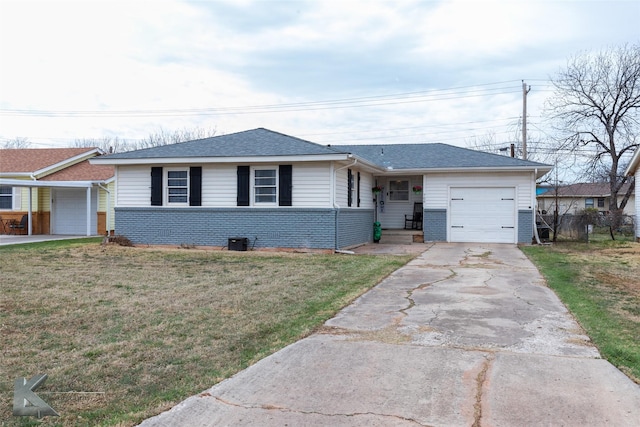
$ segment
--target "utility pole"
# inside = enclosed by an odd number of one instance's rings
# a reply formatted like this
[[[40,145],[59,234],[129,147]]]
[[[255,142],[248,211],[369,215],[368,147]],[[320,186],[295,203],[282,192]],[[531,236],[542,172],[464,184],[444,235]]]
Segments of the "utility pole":
[[[523,116],[522,125],[522,131],[523,153],[523,159],[526,160],[527,158],[527,135],[526,131],[527,127],[526,125],[527,117],[527,95],[531,89],[530,85],[528,88],[524,80],[522,81],[523,97],[523,111],[522,118]]]

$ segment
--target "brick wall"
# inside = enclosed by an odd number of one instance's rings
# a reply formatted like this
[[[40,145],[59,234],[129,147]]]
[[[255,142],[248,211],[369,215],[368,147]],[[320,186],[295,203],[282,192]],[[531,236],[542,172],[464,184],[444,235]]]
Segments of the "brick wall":
[[[424,209],[423,219],[424,241],[447,241],[447,209]]]
[[[282,208],[266,209],[244,208],[212,208],[118,207],[115,214],[116,234],[125,236],[136,244],[174,245],[227,246],[229,238],[244,237],[249,238],[249,247],[262,248],[290,248],[335,249],[336,217],[336,210],[319,208],[315,209]],[[363,244],[371,233],[364,234],[364,224],[359,232],[358,221],[372,223],[368,218],[373,216],[373,211],[363,211],[361,215],[339,214],[346,226],[340,229],[349,234],[344,239],[349,244],[360,239]],[[364,212],[369,212],[367,217]]]
[[[518,210],[518,243],[531,243],[533,238],[533,212],[530,210]]]
[[[338,228],[338,248],[344,248],[368,242],[372,242],[373,236],[374,209],[369,209],[365,210],[361,209],[343,209],[338,212],[337,226]]]

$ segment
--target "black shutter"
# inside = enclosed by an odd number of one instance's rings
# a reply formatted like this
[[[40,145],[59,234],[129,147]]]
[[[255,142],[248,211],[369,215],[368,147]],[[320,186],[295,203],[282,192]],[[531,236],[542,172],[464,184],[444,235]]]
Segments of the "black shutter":
[[[151,206],[163,206],[163,191],[162,187],[163,181],[163,167],[151,167]]]
[[[201,198],[202,188],[202,167],[191,167],[189,172],[190,176],[189,189],[189,206],[201,206],[202,204]]]
[[[361,176],[360,172],[358,172],[357,175],[357,207],[360,207],[360,205],[361,199],[360,201]]]
[[[348,183],[347,187],[348,191],[348,204],[347,202],[348,207],[351,207],[353,202],[353,197],[352,192],[353,194],[353,174],[351,170],[352,169],[348,169],[348,174],[347,179]]]
[[[249,166],[237,166],[237,206],[250,206],[250,170]]]
[[[292,165],[279,165],[279,206],[292,206]]]

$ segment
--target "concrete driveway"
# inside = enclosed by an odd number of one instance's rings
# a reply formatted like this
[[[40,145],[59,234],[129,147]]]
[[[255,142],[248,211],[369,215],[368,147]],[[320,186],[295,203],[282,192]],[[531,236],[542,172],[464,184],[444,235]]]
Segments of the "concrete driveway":
[[[537,270],[514,245],[437,244],[430,247],[416,259],[397,271],[326,323],[321,331],[282,350],[196,396],[191,397],[169,411],[143,422],[142,426],[482,426],[638,426],[640,421],[640,387],[603,359],[553,292],[547,288]]]

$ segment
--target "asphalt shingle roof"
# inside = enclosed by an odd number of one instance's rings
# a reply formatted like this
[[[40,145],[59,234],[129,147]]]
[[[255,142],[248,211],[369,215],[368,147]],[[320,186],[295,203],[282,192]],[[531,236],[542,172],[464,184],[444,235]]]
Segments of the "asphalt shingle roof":
[[[336,154],[336,152],[327,147],[304,140],[262,128],[251,130],[236,133],[156,147],[140,150],[109,155],[108,159],[139,159],[162,158],[209,157],[238,157],[271,156],[310,155]]]
[[[491,167],[549,167],[544,164],[491,153],[482,152],[440,143],[431,143],[427,144],[397,144],[375,145],[337,145],[332,147],[337,150],[344,150],[385,168],[390,167],[394,169],[435,169],[458,168]]]
[[[549,188],[544,194],[539,197],[607,197],[611,195],[610,187],[608,183],[577,183],[564,186],[558,186],[557,191],[553,188]],[[619,194],[622,195],[628,190],[630,183],[625,183],[620,190]]]
[[[107,159],[162,159],[200,157],[232,157],[277,156],[344,154],[353,154],[382,168],[403,169],[434,169],[486,167],[493,168],[506,167],[549,167],[544,164],[437,143],[429,144],[348,145],[325,146],[262,128],[242,132],[134,151],[114,154],[101,157]]]
[[[0,172],[7,173],[32,173],[87,152],[95,150],[95,148],[54,148],[50,149],[0,149]]]

